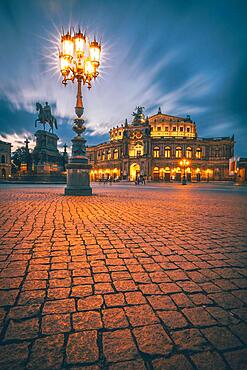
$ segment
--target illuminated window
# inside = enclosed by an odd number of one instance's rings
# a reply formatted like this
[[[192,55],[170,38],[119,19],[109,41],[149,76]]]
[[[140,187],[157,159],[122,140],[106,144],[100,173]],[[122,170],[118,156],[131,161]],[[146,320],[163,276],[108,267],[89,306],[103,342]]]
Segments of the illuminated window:
[[[160,148],[157,146],[153,148],[153,157],[155,158],[159,158],[160,154]]]
[[[103,151],[102,154],[102,161],[106,160],[105,159],[105,151]]]
[[[180,130],[180,132],[183,132],[184,129],[181,125]]]
[[[201,148],[197,148],[196,151],[196,157],[197,159],[201,159],[202,157],[202,149]]]
[[[111,158],[111,152],[112,151],[108,150],[107,155],[107,159],[110,160]]]
[[[169,127],[167,125],[165,128],[165,131],[169,131]]]
[[[157,128],[157,131],[161,131],[161,127],[159,125]]]
[[[182,156],[182,148],[180,147],[176,147],[176,158],[181,158]]]
[[[153,131],[153,126],[151,126],[151,131]]]
[[[166,146],[164,152],[165,159],[166,158],[170,158],[171,154],[171,148],[168,146]]]
[[[175,127],[177,126],[173,126],[173,132],[175,132],[177,128]]]
[[[114,159],[118,159],[118,151],[116,148],[113,153],[113,157]]]
[[[136,156],[139,157],[140,157],[142,152],[140,151],[142,150],[137,150],[136,152]]]
[[[215,148],[215,157],[218,158],[220,157],[220,149],[219,148]]]
[[[192,148],[191,147],[187,147],[186,150],[186,158],[192,158]]]

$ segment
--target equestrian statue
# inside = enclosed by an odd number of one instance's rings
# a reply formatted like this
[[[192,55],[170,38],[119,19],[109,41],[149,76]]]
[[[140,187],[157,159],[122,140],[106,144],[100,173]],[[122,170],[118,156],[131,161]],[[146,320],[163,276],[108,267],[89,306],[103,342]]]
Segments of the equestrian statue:
[[[42,123],[45,131],[45,125],[47,122],[50,126],[49,132],[52,132],[53,134],[53,130],[54,126],[57,130],[57,121],[55,117],[51,114],[51,109],[48,103],[49,102],[46,102],[44,108],[38,101],[36,104],[36,111],[38,111],[38,117],[35,121],[35,127],[37,127],[37,122]]]

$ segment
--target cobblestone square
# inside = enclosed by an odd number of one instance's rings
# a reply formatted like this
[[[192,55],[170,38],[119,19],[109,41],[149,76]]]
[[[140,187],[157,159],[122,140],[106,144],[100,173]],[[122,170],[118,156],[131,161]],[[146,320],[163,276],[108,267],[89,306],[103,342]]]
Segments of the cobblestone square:
[[[193,184],[184,187],[180,185],[152,185],[140,186],[116,184],[111,186],[102,184],[93,186],[94,197],[64,197],[62,186],[3,186],[0,190],[0,269],[0,318],[1,326],[0,369],[62,369],[66,368],[94,370],[99,369],[225,369],[242,370],[247,368],[247,268],[247,190],[233,185]]]

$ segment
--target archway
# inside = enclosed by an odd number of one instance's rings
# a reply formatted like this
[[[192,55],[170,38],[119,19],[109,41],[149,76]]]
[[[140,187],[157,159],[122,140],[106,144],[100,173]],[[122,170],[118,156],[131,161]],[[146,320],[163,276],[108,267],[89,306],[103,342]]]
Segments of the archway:
[[[4,169],[2,169],[1,173],[2,171],[2,178],[5,179],[6,179],[6,170]]]
[[[136,163],[133,163],[130,167],[130,181],[136,181],[140,173],[140,165]]]

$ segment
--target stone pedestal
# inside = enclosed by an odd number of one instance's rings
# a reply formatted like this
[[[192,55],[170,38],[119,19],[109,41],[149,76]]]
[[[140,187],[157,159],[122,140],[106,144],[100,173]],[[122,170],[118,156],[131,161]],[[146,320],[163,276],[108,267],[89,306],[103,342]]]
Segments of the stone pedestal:
[[[38,174],[48,174],[56,172],[62,172],[62,157],[57,148],[58,136],[52,133],[43,130],[39,130],[35,132],[36,140],[36,145],[32,153],[34,166],[34,172]]]
[[[90,173],[91,165],[88,164],[88,160],[86,156],[86,149],[85,144],[86,140],[82,137],[78,135],[72,141],[72,156],[69,161],[66,167],[67,169],[67,185],[65,189],[65,195],[88,196],[92,195],[92,189],[90,186]]]

